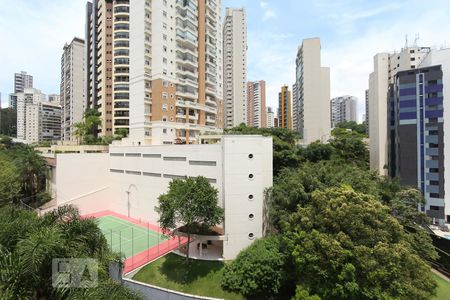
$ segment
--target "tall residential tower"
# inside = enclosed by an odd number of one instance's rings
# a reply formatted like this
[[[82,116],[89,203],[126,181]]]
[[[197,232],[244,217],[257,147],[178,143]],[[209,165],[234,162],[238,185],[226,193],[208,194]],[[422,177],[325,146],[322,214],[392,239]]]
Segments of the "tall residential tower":
[[[239,9],[227,8],[224,22],[223,33],[224,83],[225,120],[225,127],[229,128],[240,125],[242,123],[247,124],[247,94],[246,90],[247,74],[247,36],[246,13],[244,8]]]
[[[292,129],[292,114],[291,93],[287,85],[283,86],[282,85],[281,91],[279,94],[279,98],[278,119],[278,127],[283,128]]]
[[[331,122],[333,128],[340,123],[345,122],[352,121],[357,122],[357,98],[353,96],[347,96],[343,96],[334,98],[330,100],[331,106]]]
[[[64,51],[61,60],[61,71],[60,102],[62,103],[57,102],[54,104],[61,105],[62,112],[61,123],[62,141],[75,141],[74,131],[75,131],[74,125],[82,121],[84,109],[84,90],[85,86],[84,73],[84,51],[85,47],[84,40],[78,38],[74,38],[71,43],[64,46]]]
[[[321,66],[321,44],[319,38],[304,39],[298,51],[296,61],[296,80],[297,98],[293,100],[297,102],[294,106],[298,107],[298,123],[299,131],[303,138],[303,143],[308,144],[318,140],[324,142],[328,140],[331,130],[330,117],[330,68]]]
[[[266,103],[266,85],[265,81],[261,80],[262,81],[248,82],[247,85],[247,126],[252,127],[263,128],[267,128]]]

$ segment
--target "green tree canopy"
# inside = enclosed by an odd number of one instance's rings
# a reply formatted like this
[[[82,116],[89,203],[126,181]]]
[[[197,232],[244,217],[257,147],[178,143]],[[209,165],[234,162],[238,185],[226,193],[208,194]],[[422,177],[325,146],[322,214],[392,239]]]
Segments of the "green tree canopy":
[[[217,225],[223,221],[224,211],[218,204],[218,190],[213,187],[205,177],[200,176],[195,178],[188,178],[184,180],[176,179],[170,182],[168,192],[159,196],[159,205],[156,209],[160,216],[159,221],[163,229],[171,231],[179,227],[183,226],[185,232],[188,236],[188,240],[187,247],[188,247],[187,258],[189,258],[189,247],[191,235],[199,228],[208,228]]]
[[[17,169],[15,164],[5,155],[0,152],[0,207],[13,202],[19,198],[20,192],[20,177]]]
[[[353,121],[345,121],[338,124],[337,124],[336,128],[350,129],[353,131],[363,135],[366,135],[366,127],[365,123],[359,124],[357,122]]]
[[[300,289],[312,295],[317,295],[324,299],[429,299],[435,292],[436,285],[432,277],[429,266],[419,257],[411,246],[400,223],[391,214],[391,210],[374,197],[366,194],[356,192],[349,187],[340,187],[314,192],[310,201],[296,211],[284,225],[284,240],[292,257]]]
[[[10,206],[0,207],[0,260],[0,293],[3,299],[130,299],[139,299],[138,295],[109,279],[108,268],[110,263],[120,263],[121,259],[119,255],[110,251],[105,238],[98,227],[96,219],[89,219],[81,218],[77,209],[70,206],[62,207],[39,218],[35,212]],[[98,260],[98,286],[90,289],[69,288],[59,289],[52,286],[52,258],[92,258]]]
[[[281,244],[278,237],[271,236],[256,241],[250,246],[241,252],[234,261],[226,266],[223,277],[222,286],[226,289],[259,299],[268,299],[276,297],[284,283],[286,276],[285,264],[286,260],[284,253],[281,250]]]
[[[16,137],[17,135],[17,113],[14,109],[10,108],[3,108],[5,109],[0,109],[0,135],[4,135],[12,137]]]

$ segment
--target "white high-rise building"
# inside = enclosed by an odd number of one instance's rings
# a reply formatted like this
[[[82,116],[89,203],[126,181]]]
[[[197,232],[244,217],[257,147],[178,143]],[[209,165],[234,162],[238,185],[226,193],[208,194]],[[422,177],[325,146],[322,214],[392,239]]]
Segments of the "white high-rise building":
[[[267,114],[266,112],[267,118],[267,128],[274,128],[275,126],[275,113],[272,108],[273,107],[267,107]]]
[[[300,114],[299,103],[298,98],[299,100],[298,88],[296,83],[294,83],[292,87],[292,116],[293,130],[297,132],[300,132]]]
[[[129,48],[129,124],[130,132],[129,141],[136,144],[188,144],[197,143],[200,134],[206,132],[222,132],[223,124],[223,84],[221,0],[212,1],[190,0],[178,1],[172,0],[162,1],[132,0],[129,5],[115,5],[115,10],[129,8],[129,43],[134,46]],[[116,81],[113,86],[118,87]]]
[[[49,94],[48,97],[48,102],[51,102],[52,103],[61,105],[61,99],[60,94]]]
[[[61,135],[61,109],[59,103],[54,104],[46,101],[46,95],[39,90],[32,88],[26,88],[23,93],[17,93],[13,95],[17,97],[17,138],[28,143],[36,143],[44,141],[55,141],[60,139]]]
[[[332,127],[336,127],[339,123],[351,121],[357,122],[357,98],[353,96],[345,96],[337,97],[330,100],[331,110],[331,121]]]
[[[330,68],[321,66],[321,46],[319,38],[310,38],[303,41],[298,51],[296,61],[296,77],[297,99],[294,99],[298,108],[298,124],[300,133],[303,137],[303,143],[308,144],[318,140],[325,143],[329,138],[331,130],[330,117]]]
[[[14,74],[14,93],[23,93],[25,89],[32,88],[33,88],[33,77],[32,75],[28,75],[27,72],[22,71],[22,72]]]
[[[225,128],[229,128],[237,126],[242,123],[247,124],[247,97],[246,93],[247,71],[247,35],[246,12],[244,8],[237,9],[231,8],[227,8],[224,22],[223,33],[224,47],[223,45],[224,71]]]
[[[387,175],[388,153],[388,110],[391,110],[388,106],[390,86],[394,83],[395,76],[398,72],[416,68],[429,52],[429,48],[425,48],[416,46],[403,48],[400,53],[380,53],[374,56],[374,70],[369,76],[368,109],[369,128],[370,140],[370,166],[371,170],[377,170],[380,175]]]
[[[70,44],[65,44],[63,54],[61,58],[61,87],[60,91],[61,99],[61,103],[56,102],[58,105],[61,104],[62,108],[61,129],[62,133],[62,140],[67,141],[75,141],[74,131],[75,131],[74,125],[82,121],[83,118],[85,98],[84,91],[85,86],[84,59],[85,44],[83,39],[74,38]]]

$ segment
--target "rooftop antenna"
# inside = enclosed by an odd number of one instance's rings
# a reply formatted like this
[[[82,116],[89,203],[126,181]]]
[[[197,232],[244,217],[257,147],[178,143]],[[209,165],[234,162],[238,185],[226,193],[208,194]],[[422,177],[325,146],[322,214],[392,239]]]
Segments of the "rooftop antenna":
[[[408,48],[408,36],[406,33],[405,38],[405,48]]]
[[[415,36],[414,42],[414,46],[418,47],[416,46],[418,46],[418,41],[420,38],[420,37],[419,33],[416,33]]]

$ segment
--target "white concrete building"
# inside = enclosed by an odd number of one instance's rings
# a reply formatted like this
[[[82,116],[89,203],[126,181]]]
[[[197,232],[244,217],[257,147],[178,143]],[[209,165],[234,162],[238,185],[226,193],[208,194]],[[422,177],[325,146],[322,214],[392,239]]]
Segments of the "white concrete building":
[[[48,97],[48,102],[50,102],[56,104],[61,105],[61,99],[60,94],[49,94]]]
[[[299,112],[298,117],[298,126],[303,137],[303,143],[308,144],[318,140],[325,143],[329,138],[331,133],[330,114],[330,68],[321,66],[321,44],[319,38],[311,38],[303,40],[302,44],[299,48],[296,60],[296,77],[297,99],[294,99]]]
[[[39,90],[32,88],[26,88],[23,93],[18,93],[10,95],[15,98],[17,102],[17,138],[20,140],[26,140],[26,135],[27,137],[26,130],[28,125],[28,128],[34,128],[30,124],[36,124],[35,122],[27,120],[27,110],[26,112],[27,107],[31,105],[35,105],[46,100],[46,95]],[[31,110],[28,115],[32,115]],[[33,138],[34,141],[38,138]]]
[[[61,97],[62,115],[61,125],[62,131],[62,141],[75,141],[76,139],[74,132],[75,131],[74,124],[82,122],[83,118],[85,98],[84,93],[85,84],[84,61],[85,45],[84,40],[75,37],[70,44],[65,44],[63,50],[63,54],[61,58],[61,86],[60,93]]]
[[[23,93],[26,89],[33,88],[33,77],[32,75],[28,75],[27,72],[22,71],[22,72],[14,74],[14,93]]]
[[[223,43],[224,79],[225,125],[225,129],[237,126],[242,123],[247,124],[247,94],[246,90],[247,74],[247,33],[246,12],[244,8],[236,9],[227,7],[226,11],[223,29]]]
[[[267,114],[266,112],[267,118],[267,128],[274,128],[275,126],[275,113],[272,108],[273,107],[267,107]]]
[[[224,223],[218,225],[224,233],[214,240],[214,245],[220,249],[217,259],[234,259],[240,251],[251,244],[254,239],[260,238],[264,235],[265,209],[265,190],[272,186],[272,138],[267,136],[223,136],[220,143],[208,145],[171,145],[149,146],[110,146],[110,153],[70,154],[57,155],[56,173],[53,177],[52,185],[56,193],[57,205],[73,204],[79,208],[83,215],[108,210],[152,223],[157,224],[159,216],[155,209],[158,204],[158,196],[165,193],[171,180],[189,177],[205,176],[219,192],[219,203],[225,210]]]
[[[374,70],[369,76],[368,111],[370,142],[370,166],[371,170],[378,170],[380,175],[387,175],[388,153],[388,120],[387,116],[388,112],[389,88],[393,83],[393,79],[398,72],[416,68],[428,53],[430,48],[416,47],[404,47],[400,53],[380,53],[374,56]]]
[[[357,122],[357,98],[353,96],[345,96],[337,97],[330,100],[331,112],[331,122],[333,128],[338,124],[344,122],[352,121]]]
[[[51,103],[46,101],[46,95],[41,93],[41,90],[33,89],[25,89],[24,93],[13,94],[17,97],[17,139],[29,143],[38,143],[44,141],[58,141],[61,136],[61,109],[59,103]]]

